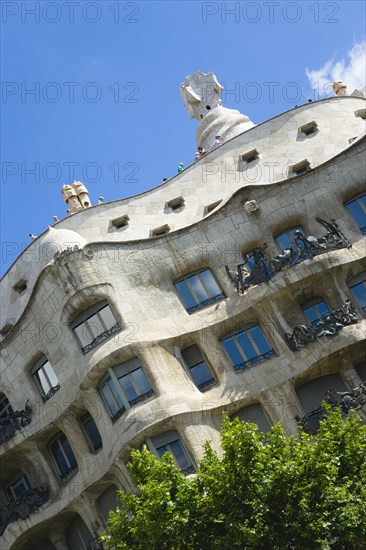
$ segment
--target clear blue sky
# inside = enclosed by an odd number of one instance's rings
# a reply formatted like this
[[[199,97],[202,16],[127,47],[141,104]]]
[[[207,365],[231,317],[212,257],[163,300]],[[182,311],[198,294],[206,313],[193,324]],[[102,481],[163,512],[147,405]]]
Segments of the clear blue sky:
[[[155,186],[175,173],[179,162],[191,164],[195,151],[195,132],[198,122],[190,119],[179,96],[179,86],[186,76],[198,70],[213,71],[227,90],[222,96],[224,106],[237,109],[258,123],[319,95],[311,88],[305,69],[321,69],[327,61],[353,63],[346,56],[354,45],[365,40],[365,9],[363,1],[317,2],[230,2],[166,1],[127,2],[115,0],[85,1],[4,1],[0,2],[2,10],[2,132],[1,229],[3,273],[15,259],[16,253],[9,254],[9,246],[19,251],[30,243],[28,233],[41,234],[53,220],[53,215],[63,218],[67,207],[61,197],[61,185],[79,179],[87,186],[93,205],[102,194],[106,202],[131,195]]]

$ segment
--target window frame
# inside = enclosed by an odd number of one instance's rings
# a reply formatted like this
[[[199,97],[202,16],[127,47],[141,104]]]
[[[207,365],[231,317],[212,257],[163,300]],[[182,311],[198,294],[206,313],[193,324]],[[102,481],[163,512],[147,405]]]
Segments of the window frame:
[[[70,327],[81,351],[85,355],[100,344],[104,342],[121,330],[121,325],[115,313],[113,308],[107,299],[105,299],[96,303],[89,307],[78,316],[70,323]],[[108,329],[94,336],[91,327],[86,326],[89,333],[94,337],[92,341],[83,346],[82,343],[77,334],[76,329],[83,325],[93,317],[97,315],[106,308],[107,306],[115,321],[115,323]],[[105,324],[102,318],[97,317],[100,324]]]
[[[56,436],[52,438],[48,445],[48,450],[54,465],[57,473],[61,481],[67,481],[71,477],[78,471],[79,466],[75,455],[71,445],[70,444],[67,437],[63,432],[59,432]],[[69,467],[67,471],[63,473],[62,472],[58,462],[55,457],[51,448],[54,443],[57,442],[63,456],[64,460]],[[71,464],[63,447],[59,440],[64,437],[70,447],[70,448],[75,460],[76,466],[72,467],[71,468]]]
[[[94,419],[90,413],[87,412],[79,417],[79,422],[86,438],[93,453],[97,453],[102,450],[103,446],[103,440],[97,425]],[[94,424],[100,437],[100,443],[95,445],[92,437],[86,425],[86,424],[90,422],[91,420]]]
[[[253,323],[240,330],[227,335],[223,338],[220,341],[221,346],[231,366],[235,372],[242,372],[277,355],[275,350],[268,341],[265,333],[259,323]],[[236,336],[250,331],[258,327],[264,339],[270,350],[264,353],[260,353],[260,350],[253,337],[247,338],[253,349],[257,352],[256,356],[250,359],[246,357],[245,353],[237,339]],[[239,354],[244,360],[240,363],[234,365],[232,360],[224,345],[224,342],[232,338]]]
[[[40,395],[44,403],[50,399],[56,392],[60,390],[60,383],[51,363],[46,356],[41,356],[36,362],[31,369],[30,373]],[[57,384],[53,386],[50,379],[48,374],[43,368],[47,363],[49,364],[57,381]],[[44,376],[49,387],[49,389],[47,393],[44,391],[38,372],[42,370],[43,376]]]
[[[360,312],[363,317],[366,317],[366,303],[363,307],[352,290],[355,287],[363,284],[364,282],[365,290],[365,296],[366,294],[366,271],[363,271],[350,279],[350,280],[347,281],[347,286],[351,294],[352,303],[355,305]]]
[[[205,357],[202,353],[200,347],[196,344],[192,344],[180,350],[180,353],[185,370],[196,387],[202,392],[204,392],[217,383],[217,381],[213,374],[211,369]],[[192,369],[203,363],[204,363],[208,372],[211,376],[211,379],[204,383],[200,384],[196,381]],[[193,347],[197,348],[202,360],[197,363],[193,364],[190,366],[188,362],[184,356],[184,352]]]
[[[19,476],[15,477],[14,480],[6,485],[3,490],[6,498],[9,503],[12,501],[16,502],[20,498],[16,494],[14,488],[19,485],[19,481],[24,485],[25,489],[21,494],[32,489],[32,486],[29,480],[27,475],[23,472]]]
[[[177,294],[186,312],[190,315],[215,304],[226,299],[227,297],[225,293],[214,272],[209,267],[205,267],[198,270],[191,272],[185,276],[180,278],[173,282],[176,294]],[[188,284],[188,280],[194,277],[198,277],[202,273],[207,271],[210,273],[212,277],[214,282],[221,291],[221,293],[215,296],[208,297],[201,302],[197,302],[198,299],[195,293],[190,284]],[[196,302],[195,306],[191,306],[189,307],[185,305],[183,297],[176,286],[184,281],[192,297]],[[200,282],[207,295],[208,293],[207,288],[203,281],[199,278],[199,282]]]
[[[306,238],[307,234],[304,228],[300,225],[296,225],[287,228],[279,233],[273,236],[273,238],[275,242],[277,247],[281,252],[281,253],[284,252],[285,248],[281,248],[281,246],[279,242],[278,243],[278,238],[286,234],[291,244],[295,238],[294,234],[291,238],[290,236],[290,232],[301,231],[301,232]],[[292,246],[292,244],[289,245]]]
[[[326,316],[331,314],[331,310],[328,305],[326,301],[322,297],[318,297],[303,303],[301,306],[302,312],[309,325],[315,326]],[[310,320],[307,316],[305,312],[306,309],[313,309],[316,314],[318,318],[311,321]],[[322,315],[316,308],[316,306],[321,303],[324,303],[328,311],[328,313]]]
[[[107,369],[107,372],[98,387],[98,391],[105,407],[114,424],[124,413],[135,405],[146,400],[153,395],[155,395],[155,390],[149,379],[141,362],[137,356]],[[130,401],[128,399],[118,379],[128,376],[137,370],[141,370],[150,388],[148,392],[142,393],[140,389],[133,378],[130,378],[133,387],[136,393],[140,392],[137,397]],[[105,397],[101,390],[107,384],[111,381],[112,382],[113,392],[110,385],[108,386],[109,390],[112,395],[115,402],[118,407],[115,414],[113,414]],[[119,368],[121,371],[126,370],[125,374],[117,376],[116,372]],[[122,406],[118,404],[118,397],[121,402]]]
[[[362,235],[366,235],[366,224],[365,222],[365,227],[360,227],[357,222],[355,218],[348,207],[349,205],[353,203],[357,203],[365,215],[365,221],[366,219],[366,206],[360,201],[364,196],[366,201],[366,192],[361,192],[344,202],[343,204],[348,214],[351,218],[354,224],[358,229]]]
[[[180,472],[184,475],[188,475],[192,474],[196,472],[196,468],[193,460],[191,456],[187,451],[186,447],[178,431],[176,430],[170,430],[160,433],[146,439],[146,443],[150,451],[154,454],[156,458],[160,460],[166,452],[171,452],[175,463]],[[173,451],[169,446],[177,442],[179,442],[184,455],[187,461],[190,465],[188,467],[181,469],[178,463]],[[154,443],[154,439],[157,439],[159,436],[163,441],[166,440],[166,442],[161,444],[158,446]],[[160,456],[159,451],[163,447],[167,447],[168,450]],[[171,437],[168,437],[170,433]]]

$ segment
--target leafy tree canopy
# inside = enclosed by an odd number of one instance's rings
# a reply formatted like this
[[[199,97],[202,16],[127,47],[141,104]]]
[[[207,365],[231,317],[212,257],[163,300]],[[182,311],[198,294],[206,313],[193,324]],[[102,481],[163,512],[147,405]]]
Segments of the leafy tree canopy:
[[[222,427],[221,439],[223,452],[222,458],[206,442],[204,455],[195,476],[186,477],[176,468],[172,455],[168,453],[159,461],[146,449],[132,452],[129,468],[137,488],[137,493],[126,494],[121,491],[119,495],[121,506],[111,513],[106,532],[101,537],[106,549],[205,550],[261,549],[266,550],[366,549],[366,426],[362,425],[357,414],[350,414],[345,421],[338,410],[328,410],[328,416],[321,423],[321,427],[316,439],[303,432],[297,437],[287,437],[281,425],[275,425],[268,434],[258,433],[256,424],[225,418]]]

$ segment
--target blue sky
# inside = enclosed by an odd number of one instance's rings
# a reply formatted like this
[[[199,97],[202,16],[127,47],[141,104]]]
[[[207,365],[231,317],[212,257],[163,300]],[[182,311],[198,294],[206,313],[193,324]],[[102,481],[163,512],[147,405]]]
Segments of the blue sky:
[[[2,275],[29,241],[28,233],[41,234],[53,220],[53,215],[64,218],[67,207],[61,197],[60,187],[76,178],[87,186],[93,205],[101,194],[107,201],[129,196],[155,186],[175,173],[179,163],[191,164],[196,149],[195,132],[198,122],[189,118],[179,94],[179,87],[188,75],[198,70],[213,71],[226,89],[222,96],[224,106],[239,110],[258,123],[295,106],[331,94],[327,81],[342,77],[349,85],[350,92],[364,81],[365,6],[363,1],[317,2],[230,2],[166,1],[127,2],[115,0],[85,1],[3,1],[1,5],[2,13],[1,64],[2,76],[1,205]]]

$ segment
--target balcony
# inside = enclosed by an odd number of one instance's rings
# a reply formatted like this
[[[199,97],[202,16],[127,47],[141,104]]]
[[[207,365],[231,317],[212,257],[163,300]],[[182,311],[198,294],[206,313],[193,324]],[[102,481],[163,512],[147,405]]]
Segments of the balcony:
[[[9,412],[4,416],[0,420],[0,444],[5,442],[9,440],[14,436],[16,432],[20,430],[24,427],[31,423],[32,408],[28,405],[29,399],[25,405],[24,409],[20,411],[13,411]]]
[[[2,535],[9,524],[20,519],[26,519],[35,511],[47,501],[49,497],[49,489],[46,484],[38,487],[24,491],[16,500],[10,500],[8,504],[0,507],[0,536]]]
[[[266,256],[266,249],[269,246],[265,243],[262,248],[258,248],[252,251],[250,256],[246,255],[243,263],[238,265],[236,271],[230,269],[228,265],[225,266],[228,275],[237,292],[243,294],[250,286],[254,286],[270,280],[278,273],[301,263],[306,260],[311,260],[316,256],[335,250],[352,247],[350,243],[338,228],[338,226],[333,218],[330,223],[320,218],[316,218],[317,222],[327,229],[327,233],[322,237],[306,236],[300,231],[295,231],[295,235],[291,242],[291,246],[287,248],[280,254],[271,259]],[[246,267],[251,262],[251,268]]]
[[[366,404],[366,382],[364,381],[357,387],[348,392],[339,392],[334,389],[329,390],[325,393],[323,401],[333,408],[339,407],[342,415],[348,414],[351,409],[358,410]],[[302,427],[305,432],[311,435],[316,435],[319,430],[320,422],[327,415],[322,405],[319,408],[312,411],[301,418],[298,414],[295,419]]]
[[[292,334],[285,334],[284,338],[289,348],[293,351],[297,351],[319,338],[325,336],[329,336],[331,337],[337,335],[344,326],[346,326],[358,323],[359,318],[355,308],[348,299],[346,302],[340,309],[332,311],[329,315],[325,315],[315,324],[309,324],[299,325],[294,328]]]

